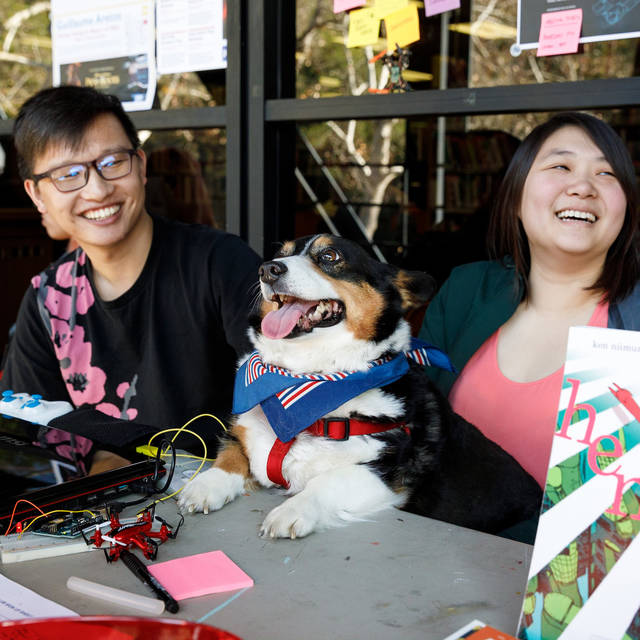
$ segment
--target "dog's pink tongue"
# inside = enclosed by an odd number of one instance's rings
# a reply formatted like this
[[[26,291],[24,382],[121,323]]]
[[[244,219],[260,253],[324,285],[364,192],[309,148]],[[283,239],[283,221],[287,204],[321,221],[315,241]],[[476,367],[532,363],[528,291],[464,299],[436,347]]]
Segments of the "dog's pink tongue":
[[[279,309],[269,312],[262,320],[261,327],[263,335],[271,339],[278,339],[287,336],[295,327],[299,319],[310,309],[319,303],[316,301],[309,301],[297,300],[294,302],[285,304]]]

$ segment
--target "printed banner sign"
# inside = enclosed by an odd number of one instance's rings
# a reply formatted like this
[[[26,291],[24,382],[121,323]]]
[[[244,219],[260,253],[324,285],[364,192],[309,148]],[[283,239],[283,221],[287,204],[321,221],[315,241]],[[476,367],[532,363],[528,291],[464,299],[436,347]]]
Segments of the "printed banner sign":
[[[51,0],[52,63],[52,85],[69,84],[92,87],[119,96],[125,109],[131,111],[151,108],[156,91],[155,28],[153,0],[132,0],[126,4],[112,3],[107,0],[84,0],[80,4],[75,0]]]

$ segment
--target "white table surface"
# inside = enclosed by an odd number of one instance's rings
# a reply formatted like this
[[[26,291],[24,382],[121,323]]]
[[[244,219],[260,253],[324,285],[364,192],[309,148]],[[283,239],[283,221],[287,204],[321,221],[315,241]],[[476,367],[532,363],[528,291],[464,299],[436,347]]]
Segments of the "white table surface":
[[[177,617],[206,623],[229,631],[246,640],[327,639],[401,639],[440,640],[476,617],[512,635],[516,630],[532,546],[458,527],[395,510],[384,511],[368,521],[313,534],[301,539],[260,539],[257,533],[265,513],[285,499],[277,490],[259,491],[241,497],[214,514],[188,514],[177,538],[159,547],[158,562],[219,548],[256,581],[254,587],[244,590],[183,600]],[[153,595],[120,561],[108,565],[101,551],[8,564],[1,568],[4,575],[83,615],[136,615],[135,611],[69,591],[65,580],[72,575],[144,595]],[[178,520],[173,500],[159,506],[158,513],[174,524]]]

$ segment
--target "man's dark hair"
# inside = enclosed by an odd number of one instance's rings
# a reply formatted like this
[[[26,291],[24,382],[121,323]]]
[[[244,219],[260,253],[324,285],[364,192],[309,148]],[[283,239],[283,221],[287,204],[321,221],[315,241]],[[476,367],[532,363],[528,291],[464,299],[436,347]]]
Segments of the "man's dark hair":
[[[591,285],[590,289],[603,292],[605,299],[611,303],[629,294],[640,277],[640,220],[637,181],[632,160],[625,144],[615,131],[605,122],[591,115],[580,112],[566,112],[557,114],[538,126],[525,138],[516,151],[506,172],[494,207],[488,235],[488,246],[491,256],[500,259],[511,255],[516,269],[525,284],[525,296],[530,265],[530,256],[527,238],[519,216],[525,182],[535,159],[545,141],[558,130],[568,126],[580,128],[602,152],[623,190],[627,204],[622,229],[608,251],[602,271],[596,282]]]
[[[115,116],[122,126],[134,149],[140,146],[137,130],[124,110],[119,100],[116,96],[99,92],[91,88],[68,85],[41,90],[24,103],[16,119],[13,131],[14,143],[18,153],[18,169],[23,180],[32,176],[36,157],[44,153],[49,145],[64,145],[75,151],[80,145],[87,129],[100,115],[109,114]]]

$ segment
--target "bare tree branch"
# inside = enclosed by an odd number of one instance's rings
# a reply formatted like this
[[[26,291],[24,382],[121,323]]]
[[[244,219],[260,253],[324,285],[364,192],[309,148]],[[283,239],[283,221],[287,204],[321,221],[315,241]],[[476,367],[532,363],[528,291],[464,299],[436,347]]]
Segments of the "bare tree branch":
[[[51,6],[49,1],[40,1],[28,8],[17,12],[5,21],[4,27],[8,30],[3,43],[3,51],[7,53],[10,49],[16,34],[18,30],[24,22],[33,16],[42,12],[50,10]]]

